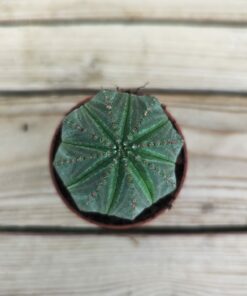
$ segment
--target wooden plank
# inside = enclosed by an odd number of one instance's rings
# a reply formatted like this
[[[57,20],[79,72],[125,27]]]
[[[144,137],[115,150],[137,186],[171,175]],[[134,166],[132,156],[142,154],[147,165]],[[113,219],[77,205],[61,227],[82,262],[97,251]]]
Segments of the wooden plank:
[[[246,278],[247,274],[247,235],[211,236],[204,235],[198,236],[128,236],[49,236],[1,235],[0,254],[1,265],[0,274],[1,285],[0,290],[0,295],[6,296],[11,295],[48,295],[94,295],[107,296],[148,295],[152,296],[171,295],[180,296],[184,295],[199,296],[217,295],[233,296],[245,296],[247,288]]]
[[[149,82],[149,87],[154,88],[210,90],[217,90],[247,92],[247,28],[216,28],[212,27],[143,25],[73,25],[71,26],[0,27],[0,38],[1,42],[0,53],[0,91],[9,90],[23,90],[93,88],[121,86],[119,87],[137,87]]]
[[[158,95],[159,101],[166,104],[182,126],[187,141],[189,152],[189,169],[186,184],[174,206],[173,210],[161,216],[148,225],[164,226],[169,225],[175,226],[206,225],[245,225],[247,220],[247,205],[246,201],[247,191],[246,181],[247,177],[246,165],[247,161],[247,101],[245,97],[226,97],[214,96]],[[48,150],[53,131],[65,112],[85,96],[60,96],[32,97],[28,98],[16,97],[0,98],[0,138],[4,140],[0,144],[0,205],[1,212],[0,219],[0,225],[90,226],[75,216],[67,210],[55,192],[50,180],[48,168]]]
[[[9,1],[0,1],[0,21],[32,20],[72,20],[74,19],[87,20],[160,20],[209,21],[214,21],[218,22],[222,21],[241,22],[246,22],[247,18],[247,3],[243,0],[210,0],[206,1],[200,0],[129,0],[121,1],[108,0],[104,1],[96,0],[55,0],[51,1],[47,0],[38,1],[28,0],[13,0]]]

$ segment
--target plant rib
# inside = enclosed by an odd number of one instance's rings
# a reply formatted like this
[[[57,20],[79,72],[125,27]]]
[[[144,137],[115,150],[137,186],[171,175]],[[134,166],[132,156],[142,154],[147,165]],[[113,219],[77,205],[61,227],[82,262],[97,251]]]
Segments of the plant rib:
[[[168,120],[164,121],[163,119],[162,121],[158,122],[159,123],[155,125],[146,132],[135,139],[134,138],[131,142],[130,140],[130,144],[135,144],[139,143],[148,138],[152,135],[158,131],[163,127],[170,121]]]
[[[101,129],[101,130],[105,135],[111,142],[115,143],[115,141],[114,137],[111,132],[97,117],[87,104],[86,103],[83,107],[83,109],[87,111],[87,113],[92,120],[95,124],[95,125]]]
[[[129,157],[129,161],[131,166],[131,173],[136,176],[136,178],[140,179],[142,184],[146,190],[143,190],[143,189],[140,185],[140,189],[141,188],[144,193],[144,196],[146,196],[149,202],[152,204],[154,199],[153,193],[153,189],[152,191],[150,184],[147,183],[145,179],[146,179],[141,170],[137,169],[133,161]]]
[[[109,214],[112,208],[117,195],[119,192],[121,185],[122,180],[123,182],[123,175],[124,167],[123,167],[121,159],[118,159],[118,163],[117,176],[115,179],[116,180],[115,183],[114,189],[112,195],[110,199],[109,208],[108,206],[107,213]],[[122,140],[124,140],[126,136],[127,130],[127,126],[129,117],[130,107],[130,96],[129,94],[127,99],[126,106],[126,112],[123,112],[123,116],[125,116],[124,120],[124,124],[122,136]]]
[[[83,148],[87,148],[96,150],[101,151],[109,151],[110,149],[110,148],[106,146],[94,145],[96,144],[92,145],[83,143],[84,144],[80,143],[77,143],[69,142],[62,140],[61,143],[66,145],[70,145],[74,147]]]
[[[158,161],[156,160],[161,161],[165,163],[172,164],[173,164],[173,165],[177,163],[173,161],[166,158],[159,154],[157,154],[154,152],[149,151],[142,149],[138,151],[138,153],[141,157],[145,159],[145,156],[147,157],[151,157],[149,158],[150,159],[146,158],[148,160],[152,159],[150,160]]]
[[[116,175],[114,184],[114,188],[111,195],[109,205],[106,212],[108,214],[110,213],[114,204],[114,202],[120,190],[122,181],[123,179],[123,173],[120,172],[123,172],[123,168],[122,166],[121,159],[117,164]]]
[[[124,121],[124,126],[122,136],[122,141],[124,141],[126,139],[128,131],[128,124],[130,112],[130,94],[128,94],[128,96],[126,106],[126,113]]]
[[[92,175],[99,169],[102,167],[105,167],[110,164],[113,158],[113,156],[107,156],[101,161],[97,163],[93,166],[92,166],[90,170],[89,170],[78,178],[77,180],[72,183],[67,185],[67,188],[70,189],[74,188],[75,187],[81,183],[83,181],[84,181]]]

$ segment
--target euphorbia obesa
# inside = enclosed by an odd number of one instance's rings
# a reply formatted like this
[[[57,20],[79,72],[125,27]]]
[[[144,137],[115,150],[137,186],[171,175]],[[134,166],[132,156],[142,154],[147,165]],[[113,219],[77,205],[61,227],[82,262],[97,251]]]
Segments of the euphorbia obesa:
[[[177,185],[176,174],[176,162],[183,145],[183,140],[164,111],[158,100],[154,97],[145,95],[141,96],[122,91],[102,90],[95,95],[92,99],[71,112],[64,118],[61,128],[61,139],[54,158],[53,165],[59,177],[79,210],[85,212],[97,213],[109,216],[113,216],[124,219],[133,220],[147,208],[176,190]]]

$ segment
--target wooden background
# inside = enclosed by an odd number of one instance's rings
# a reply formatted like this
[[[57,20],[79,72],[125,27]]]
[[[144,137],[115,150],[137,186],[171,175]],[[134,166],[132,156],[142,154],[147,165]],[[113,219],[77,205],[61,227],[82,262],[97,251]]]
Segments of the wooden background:
[[[108,1],[96,0],[0,0],[0,242],[0,295],[37,295],[174,296],[230,296],[247,295],[247,73],[247,0],[142,0]],[[187,141],[189,152],[189,170],[185,185],[173,209],[144,227],[120,233],[101,230],[79,219],[63,205],[51,184],[48,168],[48,149],[54,129],[66,111],[83,98],[103,87],[138,87],[148,82],[147,91],[153,93],[168,107],[182,127]]]

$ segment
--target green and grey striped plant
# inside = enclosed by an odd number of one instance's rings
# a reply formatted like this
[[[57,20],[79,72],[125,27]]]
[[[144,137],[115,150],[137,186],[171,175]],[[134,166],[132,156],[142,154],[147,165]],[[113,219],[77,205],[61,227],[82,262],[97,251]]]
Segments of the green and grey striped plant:
[[[92,99],[71,112],[64,118],[61,128],[61,140],[56,152],[53,163],[54,168],[79,210],[85,212],[97,213],[129,220],[133,220],[145,210],[161,199],[167,196],[176,190],[177,184],[175,169],[178,156],[184,144],[181,135],[179,134],[155,97],[143,95],[136,95],[128,92],[109,90],[101,90]]]

